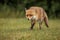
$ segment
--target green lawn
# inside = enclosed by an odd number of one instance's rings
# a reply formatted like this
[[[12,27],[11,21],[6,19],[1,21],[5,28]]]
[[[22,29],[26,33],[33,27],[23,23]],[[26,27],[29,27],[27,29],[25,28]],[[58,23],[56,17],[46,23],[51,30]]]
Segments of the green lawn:
[[[49,26],[51,27],[47,28],[43,22],[43,25],[41,31],[38,26],[38,24],[36,24],[33,30],[30,30],[30,21],[26,20],[28,19],[22,18],[18,19],[10,18],[11,19],[5,18],[7,19],[0,18],[0,40],[60,40],[60,20],[57,19],[53,20],[50,19],[49,22]]]

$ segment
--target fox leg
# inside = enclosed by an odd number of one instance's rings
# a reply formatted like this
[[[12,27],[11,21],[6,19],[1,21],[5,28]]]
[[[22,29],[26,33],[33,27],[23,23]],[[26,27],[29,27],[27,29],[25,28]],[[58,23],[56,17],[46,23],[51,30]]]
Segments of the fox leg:
[[[41,29],[44,18],[40,18],[42,19],[39,19],[38,23],[39,21],[39,28]]]
[[[41,29],[41,25],[42,26],[40,22],[39,24],[39,29]]]
[[[32,30],[35,24],[35,21],[33,19],[31,22],[31,28]]]
[[[42,25],[42,21],[39,21],[39,29],[41,29]]]

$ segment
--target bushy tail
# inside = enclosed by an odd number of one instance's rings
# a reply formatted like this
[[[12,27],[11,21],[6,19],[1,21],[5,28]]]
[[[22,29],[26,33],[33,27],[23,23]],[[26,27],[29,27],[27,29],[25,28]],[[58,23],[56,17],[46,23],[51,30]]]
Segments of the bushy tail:
[[[45,16],[44,21],[46,26],[49,27],[48,24],[48,18],[46,17]]]

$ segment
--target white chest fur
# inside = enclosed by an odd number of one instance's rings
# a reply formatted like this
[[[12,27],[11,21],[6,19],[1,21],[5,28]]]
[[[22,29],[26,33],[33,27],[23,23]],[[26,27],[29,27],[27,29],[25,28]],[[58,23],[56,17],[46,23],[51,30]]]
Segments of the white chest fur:
[[[37,17],[38,16],[33,16],[32,19],[38,20]]]

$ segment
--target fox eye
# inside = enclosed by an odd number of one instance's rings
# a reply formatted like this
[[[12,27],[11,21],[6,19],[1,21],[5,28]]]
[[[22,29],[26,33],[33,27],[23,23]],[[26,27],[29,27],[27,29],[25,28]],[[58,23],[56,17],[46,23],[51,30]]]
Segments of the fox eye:
[[[30,16],[32,16],[31,14]]]
[[[28,16],[27,14],[26,16]]]

